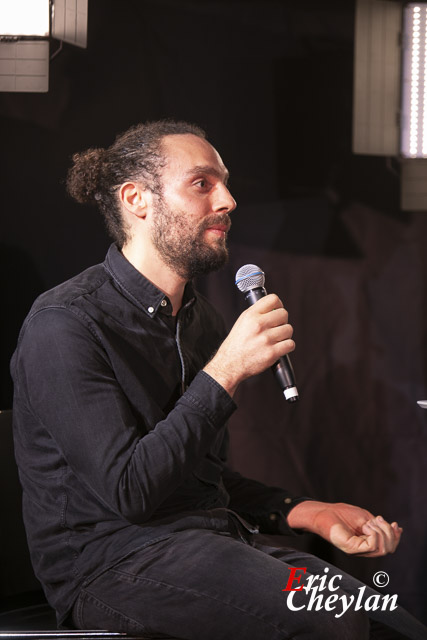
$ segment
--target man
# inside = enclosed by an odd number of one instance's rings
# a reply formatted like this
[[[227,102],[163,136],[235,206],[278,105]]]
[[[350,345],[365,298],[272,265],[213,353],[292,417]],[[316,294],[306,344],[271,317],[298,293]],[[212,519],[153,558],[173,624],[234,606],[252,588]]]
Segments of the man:
[[[257,544],[256,530],[294,535],[293,529],[315,532],[346,552],[374,557],[395,551],[402,532],[398,526],[357,507],[294,498],[285,491],[242,478],[226,468],[226,421],[235,409],[232,397],[241,381],[262,371],[295,348],[287,313],[277,295],[268,295],[240,315],[227,338],[220,318],[205,299],[193,291],[191,278],[220,267],[227,258],[226,238],[235,202],[227,188],[228,173],[219,155],[196,126],[168,121],[136,126],[118,138],[109,149],[92,149],[76,156],[68,180],[68,190],[77,200],[97,202],[115,239],[105,261],[39,297],[23,326],[12,364],[15,387],[14,417],[17,459],[24,491],[24,513],[33,565],[61,624],[73,623],[77,628],[104,628],[155,637],[256,639],[313,638],[361,640],[369,636],[367,613],[350,609],[340,618],[325,610],[307,612],[303,591],[294,594],[295,611],[286,606],[284,590],[293,567],[304,567],[307,575],[338,575],[338,571],[313,557],[288,549],[278,550]],[[356,594],[361,583],[340,574],[337,595]],[[391,622],[401,613],[389,611]]]

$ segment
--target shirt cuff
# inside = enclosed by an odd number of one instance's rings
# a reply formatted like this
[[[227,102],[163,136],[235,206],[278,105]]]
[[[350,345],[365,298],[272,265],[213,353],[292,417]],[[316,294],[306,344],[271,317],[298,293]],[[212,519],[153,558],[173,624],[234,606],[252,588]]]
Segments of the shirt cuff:
[[[272,511],[269,516],[273,523],[277,523],[277,533],[281,534],[294,536],[305,533],[303,530],[291,528],[288,523],[287,517],[292,508],[298,504],[305,501],[313,500],[312,498],[306,497],[298,497],[292,498],[288,497],[284,499],[284,506],[277,511]]]
[[[195,377],[186,391],[182,398],[185,398],[204,412],[215,427],[222,427],[236,409],[237,405],[224,388],[206,372],[200,371]]]

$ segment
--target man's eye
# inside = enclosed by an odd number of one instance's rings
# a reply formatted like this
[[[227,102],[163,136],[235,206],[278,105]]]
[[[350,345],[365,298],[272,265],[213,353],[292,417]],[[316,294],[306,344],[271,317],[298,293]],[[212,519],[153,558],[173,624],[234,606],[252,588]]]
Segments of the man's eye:
[[[200,179],[194,184],[197,186],[201,188],[206,188],[208,185],[208,183],[206,179]]]

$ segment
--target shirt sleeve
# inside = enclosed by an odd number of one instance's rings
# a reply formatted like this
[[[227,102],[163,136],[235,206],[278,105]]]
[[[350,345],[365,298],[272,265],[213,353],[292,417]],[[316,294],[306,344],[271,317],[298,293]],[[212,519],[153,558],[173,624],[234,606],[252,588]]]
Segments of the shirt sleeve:
[[[23,437],[29,440],[37,435],[37,445],[48,472],[54,467],[70,468],[82,484],[114,513],[133,523],[145,523],[159,505],[183,482],[210,448],[229,417],[235,409],[235,404],[225,390],[207,375],[200,371],[169,414],[147,433],[141,428],[123,390],[118,383],[106,351],[92,329],[72,311],[62,308],[49,308],[39,311],[29,318],[24,326],[12,365],[15,389],[14,419]]]
[[[234,510],[251,523],[257,526],[261,533],[272,534],[296,535],[298,533],[288,525],[287,516],[290,510],[297,504],[312,498],[291,495],[288,491],[277,487],[270,487],[258,481],[244,477],[238,473],[225,466],[223,472],[223,479],[226,489],[230,496],[229,508]]]

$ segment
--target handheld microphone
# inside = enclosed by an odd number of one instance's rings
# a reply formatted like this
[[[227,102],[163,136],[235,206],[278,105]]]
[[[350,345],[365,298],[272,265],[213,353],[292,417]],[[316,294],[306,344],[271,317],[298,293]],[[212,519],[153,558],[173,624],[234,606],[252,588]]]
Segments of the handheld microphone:
[[[243,266],[236,272],[235,283],[239,290],[245,294],[245,300],[250,307],[261,298],[267,295],[266,289],[264,288],[265,280],[265,274],[258,266],[251,264]],[[294,373],[289,356],[287,354],[279,359],[271,368],[280,387],[285,397],[288,402],[295,402],[299,399],[298,391],[296,386]]]

